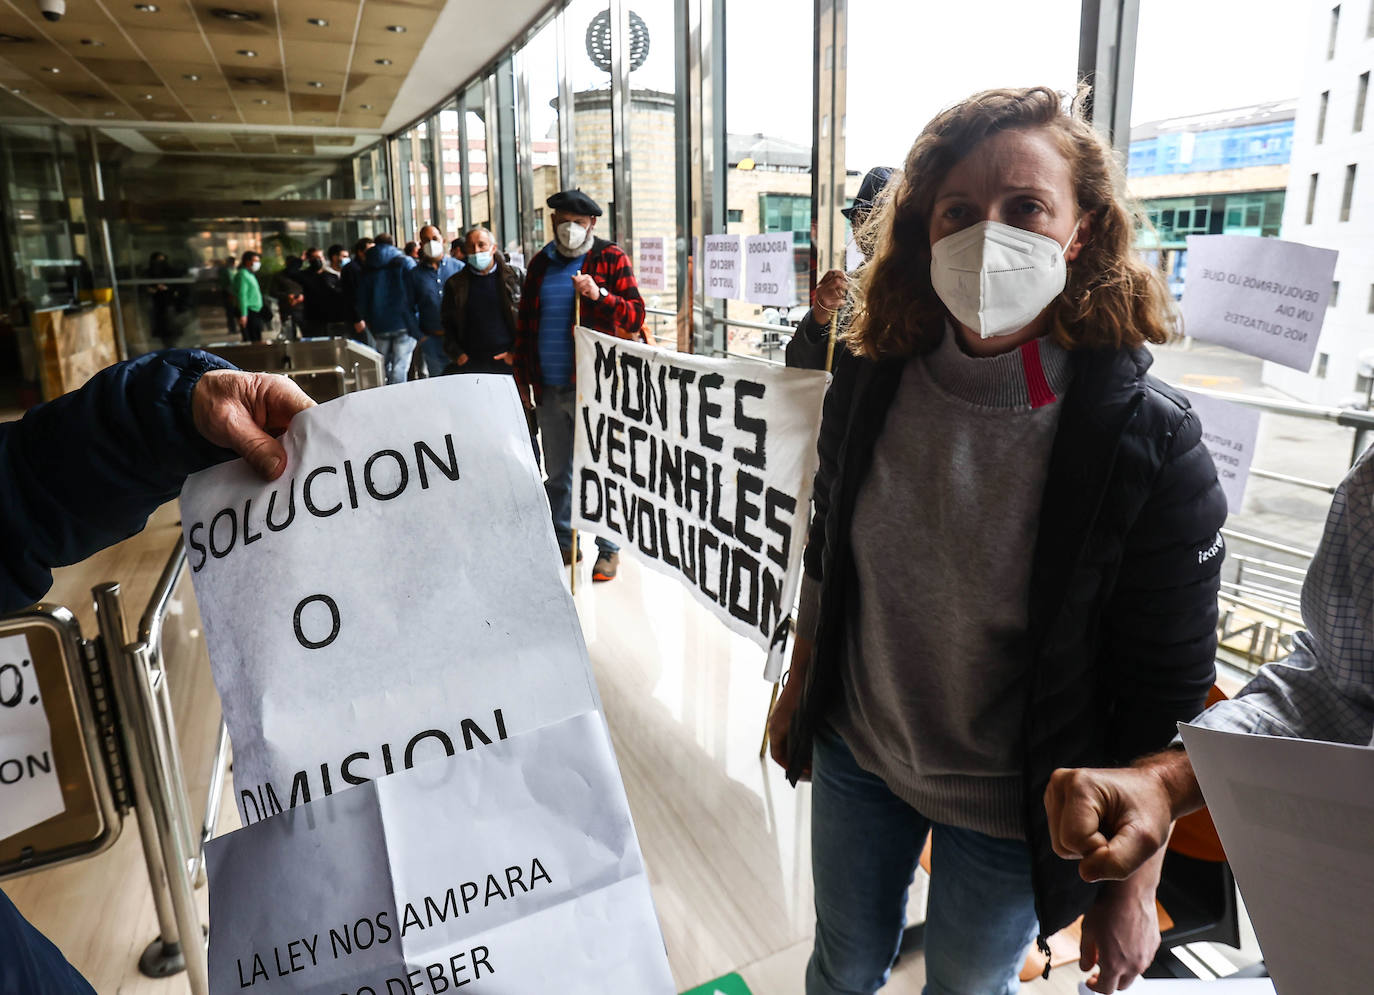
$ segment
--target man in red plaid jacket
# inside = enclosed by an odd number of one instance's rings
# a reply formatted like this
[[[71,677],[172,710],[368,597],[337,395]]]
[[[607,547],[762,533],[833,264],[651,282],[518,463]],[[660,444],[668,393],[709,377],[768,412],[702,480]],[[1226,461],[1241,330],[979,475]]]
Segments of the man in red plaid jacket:
[[[546,484],[554,526],[566,565],[581,555],[572,545],[571,518],[575,393],[575,353],[573,331],[575,303],[580,303],[581,325],[618,338],[642,340],[645,307],[627,254],[616,245],[591,234],[603,209],[579,189],[559,192],[548,199],[555,236],[529,263],[517,317],[515,341],[511,353],[522,398],[531,393],[542,439]],[[598,556],[593,568],[593,581],[602,582],[615,578],[619,562],[618,545],[598,535]]]

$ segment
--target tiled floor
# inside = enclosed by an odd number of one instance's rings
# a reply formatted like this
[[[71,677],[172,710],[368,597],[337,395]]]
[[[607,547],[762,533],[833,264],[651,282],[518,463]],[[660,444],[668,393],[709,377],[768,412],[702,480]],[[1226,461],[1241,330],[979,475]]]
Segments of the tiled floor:
[[[650,876],[674,976],[681,990],[738,970],[757,995],[799,994],[812,931],[807,787],[792,790],[776,767],[757,758],[770,688],[762,679],[763,651],[727,633],[670,580],[644,570],[626,556],[619,580],[605,585],[579,584],[577,601]],[[115,849],[88,861],[9,881],[4,889],[104,993],[179,995],[188,989],[182,978],[154,981],[138,976],[137,956],[157,931],[135,826],[131,819]],[[188,583],[180,594],[171,630],[180,647],[170,678],[194,806],[202,799],[218,713]],[[178,535],[174,508],[167,508],[143,535],[60,574],[52,599],[72,605],[89,633],[92,627],[87,591],[96,582],[115,578],[125,583],[127,613],[133,623]],[[903,959],[885,992],[917,995],[924,977],[919,955]],[[1072,966],[1025,987],[1028,992],[1074,992],[1080,973]],[[238,819],[228,799],[220,829],[228,832]]]

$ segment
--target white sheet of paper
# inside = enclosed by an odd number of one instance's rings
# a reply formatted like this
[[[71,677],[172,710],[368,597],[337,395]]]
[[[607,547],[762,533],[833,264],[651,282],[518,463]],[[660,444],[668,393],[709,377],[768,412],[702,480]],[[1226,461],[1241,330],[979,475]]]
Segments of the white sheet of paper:
[[[1261,411],[1239,404],[1184,391],[1201,421],[1204,443],[1212,457],[1231,512],[1238,512],[1241,507],[1258,436]]]
[[[1374,886],[1374,751],[1369,748],[1216,731],[1185,724],[1180,727],[1185,746],[1242,894],[1276,989],[1283,994],[1368,992],[1374,973],[1374,945],[1370,941]]]
[[[666,290],[666,280],[664,238],[660,237],[642,237],[637,240],[639,260],[636,276],[640,290]]]
[[[630,816],[602,717],[587,713],[470,753],[458,754],[311,804],[210,842],[206,852],[210,882],[210,989],[215,995],[371,992],[375,995],[444,992],[469,982],[474,992],[557,992],[561,995],[671,995],[675,992]]]
[[[736,299],[741,297],[743,280],[741,242],[740,235],[706,235],[704,241],[704,258],[702,268],[706,296],[711,298]]]
[[[1180,979],[1141,979],[1136,980],[1129,989],[1130,995],[1224,995],[1275,995],[1274,983],[1269,979],[1223,979],[1211,981]],[[1080,995],[1097,995],[1080,981],[1079,990]]]
[[[845,268],[847,272],[852,272],[858,269],[864,260],[862,253],[854,239],[852,231],[846,239],[845,248]]]
[[[1188,236],[1187,276],[1182,305],[1185,333],[1198,339],[1214,342],[1300,370],[1311,369],[1330,293],[1338,252],[1273,238],[1235,235]]]
[[[699,357],[616,339],[578,328],[572,526],[615,539],[626,553],[685,584],[695,598],[731,629],[770,650],[764,676],[775,681],[781,672],[789,616],[799,586],[822,403],[830,376],[822,372],[770,366],[747,360]]]
[[[27,638],[22,635],[0,637],[0,840],[6,839],[65,811],[65,806],[53,756],[50,727],[29,653]]]
[[[789,307],[794,303],[796,276],[794,270],[792,234],[785,232],[747,236],[744,240],[746,278],[744,298],[753,303],[772,306]]]
[[[214,674],[234,748],[236,797],[245,823],[374,777],[526,731],[599,707],[580,626],[566,587],[542,482],[534,462],[524,413],[509,376],[470,375],[436,378],[350,394],[297,415],[283,440],[290,462],[282,479],[266,484],[238,460],[195,474],[182,491],[183,526]]]

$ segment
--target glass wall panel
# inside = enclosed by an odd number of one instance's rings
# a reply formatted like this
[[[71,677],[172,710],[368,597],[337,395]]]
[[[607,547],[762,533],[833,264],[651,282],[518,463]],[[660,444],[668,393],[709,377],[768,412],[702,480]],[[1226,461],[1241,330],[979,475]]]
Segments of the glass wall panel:
[[[783,299],[765,304],[743,300],[726,302],[724,311],[732,322],[727,328],[727,351],[781,360],[787,325],[803,316],[808,305],[810,274],[812,266],[811,221],[813,108],[813,60],[815,12],[812,0],[779,0],[767,5],[729,3],[726,8],[726,80],[727,158],[726,205],[728,233],[748,236],[770,233],[788,236],[793,250],[782,278]],[[771,52],[790,53],[790,57],[762,58],[756,40],[766,39]]]
[[[517,113],[522,129],[528,122],[528,134],[520,134],[520,148],[522,189],[528,194],[529,202],[521,204],[522,228],[530,234],[523,249],[527,258],[553,238],[546,203],[549,196],[561,189],[559,173],[558,142],[559,60],[556,23],[550,20],[516,56],[516,72],[523,85],[517,92]],[[525,168],[530,170],[533,183],[525,184]],[[528,107],[519,103],[522,94],[528,94]]]
[[[573,89],[574,123],[574,184],[595,200],[605,211],[597,226],[597,234],[614,241],[614,201],[612,163],[611,78],[611,29],[607,0],[573,0],[564,11],[569,53],[568,73]]]
[[[677,93],[677,51],[681,43],[675,36],[675,0],[637,0],[631,14],[631,108],[628,131],[630,148],[632,221],[635,237],[636,257],[634,261],[646,304],[651,310],[664,311],[670,314],[649,315],[647,323],[661,345],[675,345],[679,249],[685,249],[684,229],[677,216],[679,156],[684,154],[677,142],[679,115],[687,115],[686,93]],[[662,251],[646,265],[644,239],[661,239]]]
[[[443,229],[448,239],[461,237],[466,223],[462,207],[462,174],[460,146],[460,116],[456,101],[441,109],[435,117],[440,148],[440,160],[443,174],[441,183],[443,218],[434,222]]]
[[[465,219],[466,227],[479,225],[490,228],[492,223],[492,211],[490,202],[486,152],[488,137],[486,124],[485,87],[484,81],[480,80],[470,86],[466,93],[467,170],[468,191],[471,205],[471,217]]]

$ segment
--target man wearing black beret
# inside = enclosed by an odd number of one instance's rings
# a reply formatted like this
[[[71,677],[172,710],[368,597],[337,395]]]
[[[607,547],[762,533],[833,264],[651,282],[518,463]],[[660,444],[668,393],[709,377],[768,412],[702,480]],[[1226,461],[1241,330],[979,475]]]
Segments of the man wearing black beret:
[[[579,188],[558,192],[548,199],[555,238],[530,260],[519,307],[513,353],[521,393],[531,390],[542,441],[548,493],[555,530],[566,564],[581,554],[573,548],[571,526],[572,476],[575,395],[574,304],[580,298],[580,325],[623,339],[641,340],[646,310],[627,254],[616,245],[591,234],[603,209]],[[614,579],[618,568],[618,545],[597,536],[598,556],[593,568],[593,581],[602,582]]]

